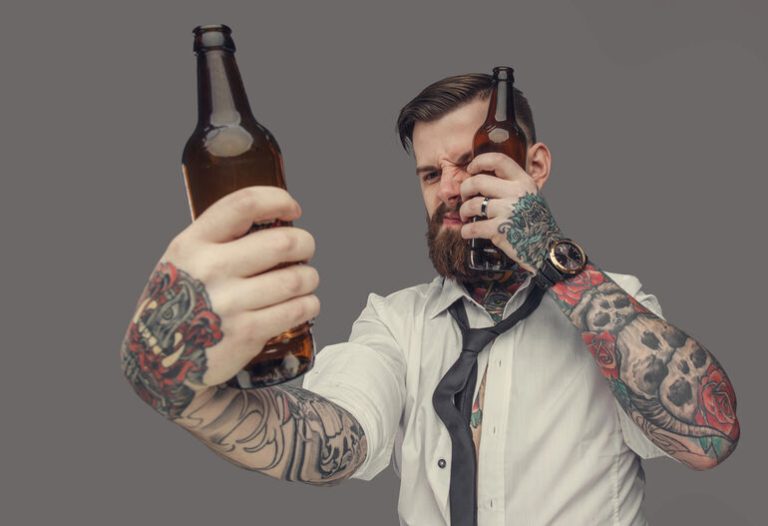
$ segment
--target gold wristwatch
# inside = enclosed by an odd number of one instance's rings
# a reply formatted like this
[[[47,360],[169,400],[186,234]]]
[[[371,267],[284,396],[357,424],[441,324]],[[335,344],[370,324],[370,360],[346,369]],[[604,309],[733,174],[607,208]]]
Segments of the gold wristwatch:
[[[579,244],[572,240],[567,238],[556,239],[551,241],[549,246],[542,266],[533,278],[537,285],[546,290],[548,287],[565,280],[581,272],[585,267],[588,261],[585,251]]]

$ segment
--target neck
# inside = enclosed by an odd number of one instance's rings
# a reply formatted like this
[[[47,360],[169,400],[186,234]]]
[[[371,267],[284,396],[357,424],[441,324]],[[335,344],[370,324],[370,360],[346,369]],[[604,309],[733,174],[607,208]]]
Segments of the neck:
[[[496,322],[500,321],[503,315],[503,311],[509,298],[514,294],[530,273],[518,266],[515,270],[501,273],[493,273],[481,274],[475,279],[463,282],[465,288],[475,301],[484,306],[489,313]]]
[[[198,53],[197,58],[198,76],[198,127],[236,125],[253,118],[241,76],[235,60],[233,52],[216,49]]]

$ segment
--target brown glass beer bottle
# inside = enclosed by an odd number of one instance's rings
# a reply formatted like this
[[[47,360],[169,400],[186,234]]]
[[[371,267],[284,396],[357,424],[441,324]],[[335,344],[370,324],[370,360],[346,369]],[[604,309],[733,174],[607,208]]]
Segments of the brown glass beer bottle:
[[[184,149],[182,157],[182,169],[193,220],[212,204],[227,194],[248,186],[268,185],[286,188],[282,157],[278,144],[270,132],[256,121],[251,111],[235,58],[235,48],[230,28],[224,25],[208,25],[194,28],[194,50],[197,56],[198,122]],[[289,381],[308,371],[314,363],[314,342],[311,329],[312,323],[308,322],[269,340],[262,351],[239,373],[228,382],[230,386],[243,389],[273,385]],[[275,220],[270,222],[254,225],[249,233],[259,229],[280,226],[292,226],[291,222]]]
[[[516,121],[514,102],[514,79],[512,67],[493,67],[492,90],[486,120],[473,136],[473,157],[488,152],[500,152],[514,159],[521,167],[525,168],[526,158],[526,137]],[[470,239],[469,267],[476,270],[499,271],[513,270],[516,266],[515,262],[509,258],[489,240],[481,238]],[[472,221],[478,221],[476,216]]]

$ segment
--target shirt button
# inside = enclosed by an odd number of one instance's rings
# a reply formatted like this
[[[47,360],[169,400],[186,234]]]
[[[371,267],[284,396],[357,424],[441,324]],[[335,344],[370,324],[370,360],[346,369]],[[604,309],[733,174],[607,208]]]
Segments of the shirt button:
[[[445,459],[441,458],[438,461],[438,465],[441,469],[446,467],[446,463]]]

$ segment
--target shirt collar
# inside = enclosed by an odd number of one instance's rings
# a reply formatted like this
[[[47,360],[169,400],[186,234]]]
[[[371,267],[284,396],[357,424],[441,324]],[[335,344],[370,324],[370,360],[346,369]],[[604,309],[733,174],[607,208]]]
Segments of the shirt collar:
[[[436,280],[436,285],[441,288],[439,294],[434,302],[428,312],[429,319],[433,319],[441,313],[446,310],[458,299],[463,296],[471,302],[476,303],[462,284],[457,282],[455,279],[442,277],[442,279]],[[513,296],[513,297],[528,288],[532,282],[532,276],[530,273]]]

